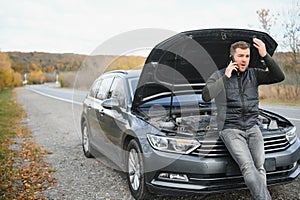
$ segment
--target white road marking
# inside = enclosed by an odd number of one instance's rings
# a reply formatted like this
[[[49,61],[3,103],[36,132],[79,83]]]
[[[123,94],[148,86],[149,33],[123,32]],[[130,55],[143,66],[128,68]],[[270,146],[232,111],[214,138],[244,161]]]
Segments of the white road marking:
[[[39,94],[45,96],[59,100],[70,103],[73,103],[79,105],[83,105],[82,102],[78,102],[73,100],[66,99],[54,96],[44,93],[34,89],[31,87],[26,87],[29,89],[34,92]]]

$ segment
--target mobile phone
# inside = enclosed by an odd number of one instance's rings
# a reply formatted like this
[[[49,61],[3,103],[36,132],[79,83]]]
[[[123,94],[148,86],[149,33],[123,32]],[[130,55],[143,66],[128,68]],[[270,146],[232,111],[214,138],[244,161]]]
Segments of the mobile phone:
[[[235,56],[230,56],[230,58],[233,64],[235,62],[234,57]],[[239,69],[238,65],[236,65],[237,67],[238,72],[239,70]]]
[[[235,56],[230,56],[231,61],[234,63],[235,62],[234,57]]]

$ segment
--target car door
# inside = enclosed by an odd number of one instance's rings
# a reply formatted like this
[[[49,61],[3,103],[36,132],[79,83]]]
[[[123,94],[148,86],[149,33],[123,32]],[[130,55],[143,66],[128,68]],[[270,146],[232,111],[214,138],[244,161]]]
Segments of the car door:
[[[123,133],[126,129],[128,122],[126,112],[126,108],[128,100],[128,97],[125,91],[124,84],[125,86],[124,80],[119,77],[115,77],[112,85],[109,91],[107,98],[112,98],[118,100],[119,106],[117,109],[103,108],[102,112],[103,114],[100,121],[100,125],[107,143],[105,146],[109,148],[105,152],[109,152],[110,156],[109,158],[116,163],[120,163],[120,158],[122,151],[121,145]]]
[[[96,100],[96,95],[99,89],[99,85],[101,84],[102,80],[103,79],[97,79],[93,84],[88,94],[86,99],[84,100],[84,104],[83,104],[85,112],[86,112],[86,116],[89,127],[90,133],[89,138],[90,136],[90,142],[92,146],[95,146],[95,141],[93,137],[95,130],[96,126],[95,127],[95,123],[97,123],[97,117],[95,111],[99,104]]]
[[[88,118],[90,127],[91,139],[91,144],[100,152],[105,155],[107,147],[106,148],[107,143],[101,126],[103,118],[103,115],[102,110],[103,112],[102,102],[107,98],[113,79],[113,77],[107,77],[102,79],[101,79],[98,85],[97,84],[98,89],[92,104],[90,106]]]

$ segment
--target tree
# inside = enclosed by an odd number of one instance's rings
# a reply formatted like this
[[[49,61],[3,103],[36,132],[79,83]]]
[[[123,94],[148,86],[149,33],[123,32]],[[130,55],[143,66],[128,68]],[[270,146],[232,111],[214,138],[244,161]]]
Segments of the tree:
[[[287,8],[287,10],[283,12],[284,19],[283,23],[284,33],[284,46],[292,53],[291,56],[292,56],[290,65],[294,78],[294,83],[295,87],[294,91],[295,93],[295,97],[299,97],[299,93],[300,67],[299,58],[298,58],[300,50],[300,21],[299,23],[300,15],[300,2],[298,1],[291,1],[291,3]]]
[[[271,30],[273,26],[277,23],[278,19],[278,18],[280,15],[279,13],[275,14],[271,14],[271,11],[268,9],[260,9],[262,10],[257,10],[256,12],[258,15],[259,22],[261,23],[261,28],[266,32],[271,35]],[[272,36],[276,37],[276,35],[272,35]]]
[[[279,14],[276,15],[272,14],[272,16],[269,9],[260,9],[262,10],[257,10],[256,12],[258,16],[258,18],[261,24],[262,29],[267,33],[272,36],[275,37],[277,36],[273,34],[271,34],[271,30],[272,26],[276,24],[277,18],[278,15],[279,17]],[[277,84],[276,86],[277,96],[280,96],[280,86]],[[281,64],[283,63],[282,60],[283,59],[278,58],[280,59],[276,59],[279,65],[282,66]]]
[[[14,87],[21,86],[23,84],[22,79],[23,78],[21,74],[18,72],[14,72],[13,79],[13,85]]]
[[[0,53],[0,90],[1,90],[6,87],[11,87],[13,84],[14,72],[11,67],[11,63],[7,54],[5,53]]]
[[[28,77],[28,84],[42,84],[44,82],[45,78],[45,77],[44,73],[40,70],[35,70],[37,71],[33,71],[29,72]]]
[[[256,12],[258,15],[259,20],[262,26],[262,28],[265,32],[270,33],[270,30],[272,26],[272,17],[270,15],[270,10],[268,9],[260,9],[262,10],[257,10]]]
[[[298,98],[300,91],[299,92],[300,70],[299,53],[300,46],[299,41],[300,43],[300,37],[299,39],[300,33],[300,2],[291,0],[284,9],[284,10],[281,14],[277,13],[276,15],[270,14],[270,9],[265,9],[257,10],[258,18],[264,31],[270,34],[272,26],[277,22],[278,18],[280,15],[280,20],[282,24],[282,29],[284,33],[283,37],[281,38],[283,42],[281,42],[282,47],[288,51],[284,54],[277,55],[277,60],[278,64],[284,68],[286,73],[286,79],[285,84],[291,84],[287,87],[294,88],[293,90],[289,90],[289,98]]]

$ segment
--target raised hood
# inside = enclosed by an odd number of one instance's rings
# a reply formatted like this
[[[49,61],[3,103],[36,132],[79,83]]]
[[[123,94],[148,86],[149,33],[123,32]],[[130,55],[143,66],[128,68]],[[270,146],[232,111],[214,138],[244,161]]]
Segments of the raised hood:
[[[174,95],[178,95],[186,93],[193,93],[197,94],[201,93],[206,81],[214,71],[226,67],[229,62],[229,50],[232,43],[239,41],[247,41],[250,45],[250,62],[249,67],[256,67],[265,68],[256,48],[253,45],[252,39],[255,37],[260,39],[265,43],[268,53],[272,56],[277,46],[276,41],[266,33],[252,30],[238,29],[204,29],[185,32],[180,33],[160,43],[153,48],[147,59],[140,77],[135,94],[131,110],[135,111],[143,104],[151,100]]]

